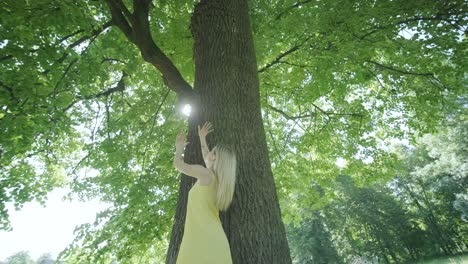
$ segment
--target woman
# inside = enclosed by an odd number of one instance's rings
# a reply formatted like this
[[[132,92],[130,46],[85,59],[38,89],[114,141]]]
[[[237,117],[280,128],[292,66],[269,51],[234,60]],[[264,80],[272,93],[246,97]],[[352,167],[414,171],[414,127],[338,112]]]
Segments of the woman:
[[[234,192],[236,172],[236,157],[232,150],[224,146],[219,144],[210,151],[206,143],[206,135],[213,131],[210,123],[206,122],[201,129],[198,125],[198,130],[203,158],[207,167],[199,165],[186,164],[183,160],[182,154],[186,145],[184,134],[178,134],[176,141],[176,152],[174,160],[174,167],[186,175],[197,178],[197,181],[189,191],[186,218],[184,232],[176,264],[231,264],[232,260],[228,241],[221,224],[219,216],[219,211],[225,211],[231,203]]]

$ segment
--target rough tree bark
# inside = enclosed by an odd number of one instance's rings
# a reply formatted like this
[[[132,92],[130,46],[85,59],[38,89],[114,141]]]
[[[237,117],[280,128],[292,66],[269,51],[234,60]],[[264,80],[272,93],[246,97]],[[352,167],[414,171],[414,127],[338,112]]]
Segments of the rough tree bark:
[[[234,263],[291,263],[290,254],[282,221],[266,143],[265,133],[261,116],[257,67],[247,3],[246,0],[236,1],[227,0],[223,1],[203,1],[196,6],[192,19],[191,27],[194,40],[195,76],[195,90],[201,103],[198,109],[199,116],[190,120],[189,142],[197,142],[196,129],[198,122],[208,120],[213,123],[215,130],[215,139],[211,147],[216,143],[222,142],[234,147],[238,156],[238,179],[233,203],[227,212],[221,214],[224,229],[229,240]],[[190,187],[190,182],[182,180],[177,212],[167,259],[167,263],[173,263],[181,240],[186,206],[186,194]],[[195,144],[186,151],[187,161],[200,162],[199,144]]]
[[[130,13],[121,0],[107,0],[112,16],[112,20],[140,50],[144,59],[155,66],[162,74],[166,85],[181,97],[190,97],[193,113],[189,120],[188,144],[185,154],[185,162],[203,164],[197,133],[197,126],[206,120],[212,122],[215,130],[208,138],[209,147],[221,142],[232,146],[237,155],[238,169],[236,188],[232,205],[228,211],[220,214],[224,229],[230,243],[233,263],[266,263],[291,263],[290,253],[282,220],[273,175],[271,169],[260,107],[258,72],[248,9],[247,0],[218,0],[202,1],[196,5],[191,24],[194,41],[195,79],[194,90],[184,81],[175,67],[154,42],[149,31],[148,14],[150,0],[133,0],[134,12]],[[181,179],[178,203],[166,263],[175,263],[183,235],[188,192],[196,180],[183,175]]]

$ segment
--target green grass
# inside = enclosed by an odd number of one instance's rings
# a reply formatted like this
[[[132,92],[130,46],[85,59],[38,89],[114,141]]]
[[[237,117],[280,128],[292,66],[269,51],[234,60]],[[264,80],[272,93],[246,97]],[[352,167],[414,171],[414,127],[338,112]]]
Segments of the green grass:
[[[458,256],[446,257],[429,260],[421,261],[414,264],[468,264],[468,255],[464,255],[462,256]]]

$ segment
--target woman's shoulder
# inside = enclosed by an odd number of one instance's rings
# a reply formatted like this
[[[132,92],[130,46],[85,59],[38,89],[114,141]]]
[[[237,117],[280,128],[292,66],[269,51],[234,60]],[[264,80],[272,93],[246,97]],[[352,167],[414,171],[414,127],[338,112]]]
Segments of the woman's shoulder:
[[[214,172],[210,169],[208,169],[209,172],[206,178],[202,180],[200,179],[198,179],[198,182],[200,186],[204,186],[207,187],[211,185],[216,181],[216,177]]]

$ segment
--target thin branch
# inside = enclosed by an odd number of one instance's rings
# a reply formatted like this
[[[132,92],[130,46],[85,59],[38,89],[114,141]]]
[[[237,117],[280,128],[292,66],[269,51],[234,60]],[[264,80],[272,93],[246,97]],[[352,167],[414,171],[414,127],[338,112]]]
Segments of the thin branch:
[[[93,37],[96,37],[106,29],[112,25],[112,21],[105,22],[102,26],[97,29],[93,30],[90,35],[84,36],[77,40],[73,43],[68,46],[67,48],[73,48],[78,45],[79,45],[85,41]]]
[[[288,55],[293,53],[299,49],[301,45],[296,45],[294,46],[288,50],[278,55],[274,60],[258,70],[258,73],[260,73],[264,72],[276,64],[280,63],[280,60]]]
[[[321,113],[325,115],[330,119],[330,114],[334,114],[333,113],[327,112],[322,109],[316,105],[312,103],[312,104],[316,110],[320,111]]]
[[[445,14],[436,14],[435,16],[429,17],[414,17],[405,19],[392,24],[386,25],[379,25],[367,30],[371,30],[363,35],[357,37],[362,40],[371,35],[379,31],[380,30],[386,29],[391,27],[403,24],[406,24],[410,22],[419,21],[429,21],[436,20],[445,21],[449,23],[450,26],[452,21],[453,22],[457,23],[463,22],[463,21],[446,18],[445,18],[441,16]],[[448,13],[447,16],[458,15],[456,14],[452,14]]]
[[[84,36],[74,42],[68,46],[67,45],[67,49],[72,48],[81,44],[88,39],[96,36],[112,25],[112,21],[105,22],[102,26],[97,29],[96,29],[91,32],[92,34],[88,36]],[[59,43],[79,34],[85,32],[85,30],[84,29],[80,29],[76,31],[59,39]],[[69,55],[69,53],[65,52],[60,58],[56,60],[56,63],[60,63],[64,61]],[[7,55],[5,56],[0,58],[0,62],[4,60],[10,59],[14,57],[11,55]],[[30,49],[29,52],[34,53],[39,51],[41,49]],[[42,73],[46,74],[51,70],[49,69],[50,70],[46,70]]]
[[[166,100],[170,90],[167,90],[164,96],[162,101],[161,102],[158,107],[158,110],[145,122],[133,133],[133,136],[138,132],[142,130],[148,123],[151,120],[153,120],[153,125],[151,130],[153,129],[157,116],[158,115],[163,104]]]
[[[106,122],[107,128],[111,127],[110,126],[110,107],[109,97],[106,97],[105,105],[106,113]],[[111,129],[106,129],[107,135],[107,139],[110,139],[110,130]],[[110,98],[111,101],[113,99],[111,98]]]
[[[125,88],[124,78],[129,75],[127,75],[124,71],[122,75],[122,76],[117,85],[97,94],[83,97],[81,96],[77,96],[78,100],[76,100],[71,103],[66,107],[63,109],[63,113],[69,110],[72,106],[79,102],[83,100],[97,99],[101,97],[106,96],[107,97],[116,92],[122,92],[124,91],[126,87]]]
[[[63,73],[61,77],[56,84],[53,91],[54,97],[56,97],[57,91],[59,85],[68,73],[71,68],[75,62],[76,63],[78,60],[79,59],[74,59],[73,61],[69,63],[69,64]]]
[[[80,33],[84,32],[84,29],[80,29],[74,32],[59,39],[59,42],[62,42]]]
[[[370,60],[365,61],[373,64],[379,67],[403,74],[410,75],[423,76],[427,76],[434,77],[434,74],[432,73],[421,73],[408,71],[394,68],[390,66],[384,65],[377,62]]]
[[[258,70],[258,73],[262,73],[264,72],[273,66],[280,63],[287,63],[285,62],[280,60],[283,58],[295,52],[301,48],[310,38],[311,40],[311,36],[307,36],[302,42],[303,43],[297,44],[295,45],[288,50],[278,55],[274,60]]]
[[[159,105],[157,110],[153,115],[152,120],[153,118],[153,123],[151,128],[149,132],[149,134],[152,134],[152,132],[156,123],[157,117],[159,113],[169,94],[170,90],[167,90],[164,96]],[[144,171],[146,159],[146,155],[149,145],[150,144],[145,144],[145,149],[143,154],[142,171]],[[139,129],[136,131],[140,131],[142,129]],[[135,136],[135,133],[134,134]]]
[[[101,62],[102,65],[103,63],[108,61],[111,62],[119,62],[123,64],[127,64],[127,62],[125,62],[125,61],[113,58],[104,58]]]
[[[287,62],[289,61],[280,61],[277,63],[284,64],[292,66],[302,68],[306,68],[311,66],[308,65],[298,64]]]
[[[93,129],[91,133],[91,142],[94,144],[96,132],[97,130],[98,122],[99,114],[100,116],[101,107],[100,103],[97,103],[98,112],[97,110],[94,120],[94,125]],[[109,130],[107,130],[108,136],[109,139]]]
[[[270,109],[271,109],[276,112],[279,113],[288,120],[293,120],[300,119],[312,116],[312,114],[307,115],[291,116],[283,111],[271,105],[268,105]]]
[[[76,173],[76,171],[81,164],[84,160],[89,158],[90,154],[89,152],[88,154],[81,159],[74,167],[71,173],[72,175],[79,176]]]
[[[66,49],[70,49],[79,45],[91,38],[93,38],[91,42],[95,40],[103,31],[112,25],[112,21],[105,22],[102,26],[97,29],[92,31],[92,34],[85,36],[82,37],[69,45]],[[55,61],[54,65],[62,63],[70,54],[71,53],[65,52],[60,58]],[[48,74],[51,70],[52,67],[44,71],[43,74]]]
[[[0,62],[4,60],[6,60],[14,57],[11,55],[6,55],[0,58]]]
[[[0,87],[2,87],[6,90],[7,90],[10,95],[10,96],[13,100],[18,101],[18,100],[15,96],[13,90],[13,88],[5,84],[1,81],[0,82]]]
[[[288,12],[295,8],[297,8],[307,3],[309,3],[313,1],[311,0],[303,0],[305,1],[300,1],[296,3],[284,10],[275,17],[275,20],[279,20]]]
[[[314,134],[316,133],[318,112],[322,113],[326,118],[326,122],[320,129],[318,133],[319,133],[330,123],[333,118],[333,116],[344,116],[359,117],[361,120],[361,124],[362,122],[363,115],[359,113],[343,113],[329,112],[325,111],[316,105],[312,104],[316,111],[312,112],[312,111],[309,112],[311,113],[306,115],[292,116],[286,113],[282,110],[270,105],[268,105],[269,108],[278,113],[279,113],[288,120],[293,120],[296,124],[297,125],[303,129],[305,133],[308,133],[308,129],[306,129],[297,123],[297,120],[300,119],[308,117],[314,117],[315,119],[314,130]]]
[[[273,143],[273,147],[275,148],[276,152],[277,159],[280,160],[282,159],[282,157],[281,153],[279,149],[276,141],[271,128],[272,128],[272,125],[269,117],[269,113],[268,109],[266,109],[265,114],[266,114],[265,118],[267,123],[268,123],[268,132],[270,136]],[[268,92],[266,95],[266,102],[268,102]]]
[[[376,79],[381,87],[381,88],[385,89],[385,87],[381,81],[375,73],[369,69],[367,69]]]
[[[104,96],[108,96],[116,92],[123,92],[125,89],[124,77],[128,76],[124,71],[123,74],[117,85],[114,87],[110,88],[107,90],[103,92],[101,92],[93,96],[89,96],[85,97],[85,99],[98,98]]]

